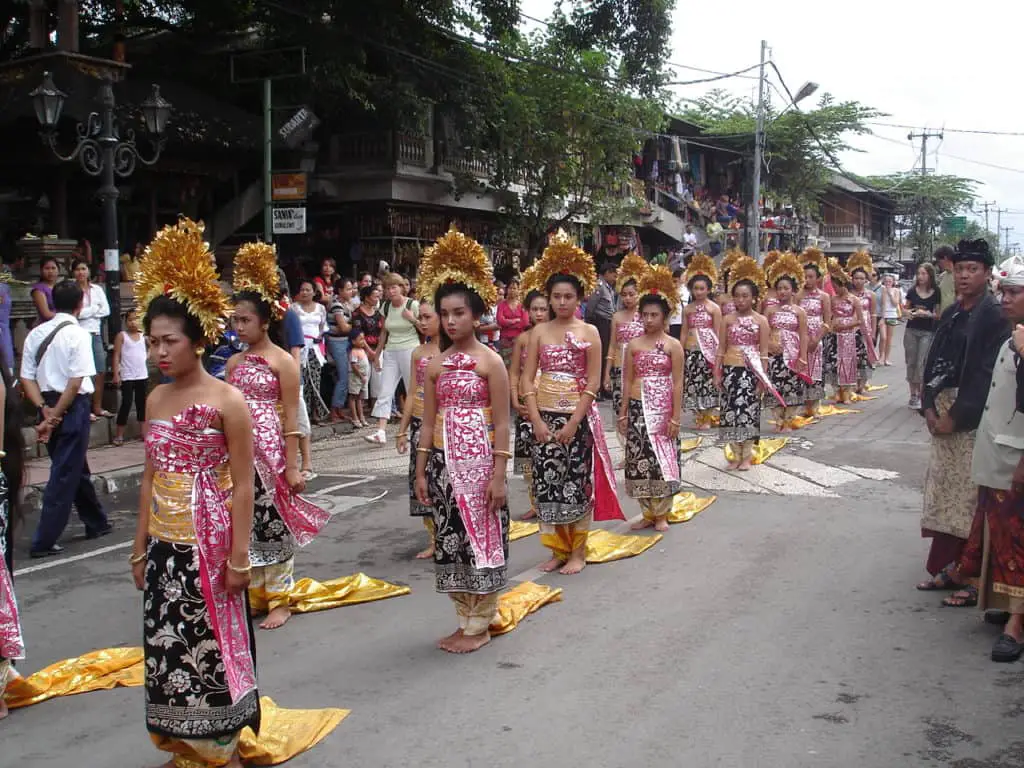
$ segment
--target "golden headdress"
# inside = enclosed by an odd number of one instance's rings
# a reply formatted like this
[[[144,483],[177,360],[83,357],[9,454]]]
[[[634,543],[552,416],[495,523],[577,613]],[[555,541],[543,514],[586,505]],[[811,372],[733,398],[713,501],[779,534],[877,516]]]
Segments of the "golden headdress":
[[[791,252],[786,252],[781,254],[777,260],[772,264],[770,269],[766,270],[768,283],[772,288],[780,277],[788,277],[793,281],[795,286],[798,287],[803,283],[803,267],[795,254]]]
[[[535,264],[526,268],[523,272],[520,278],[520,288],[524,301],[527,295],[533,291],[539,291],[543,292],[543,286],[539,283]]]
[[[765,274],[761,267],[755,260],[748,256],[744,256],[735,262],[730,271],[729,276],[728,292],[731,293],[737,282],[741,280],[749,280],[755,283],[762,296],[767,288]]]
[[[818,269],[821,276],[827,275],[828,269],[828,263],[825,255],[819,248],[809,247],[803,251],[800,257],[800,263],[805,267],[811,264],[815,265]]]
[[[691,280],[698,276],[703,276],[708,278],[714,286],[718,279],[718,270],[712,258],[706,254],[699,252],[692,256],[686,269],[684,276],[685,285],[689,285]]]
[[[250,242],[241,246],[235,256],[233,275],[233,287],[236,293],[247,291],[255,292],[270,305],[273,320],[281,320],[287,308],[280,300],[281,287],[275,245],[263,242]]]
[[[592,294],[597,289],[597,274],[593,259],[583,249],[576,245],[568,234],[560,229],[552,236],[539,261],[534,265],[537,270],[537,279],[541,287],[546,289],[548,280],[555,275],[561,274],[573,276],[581,282],[583,295],[581,299]]]
[[[665,265],[655,265],[650,267],[644,275],[638,280],[638,290],[641,300],[648,295],[657,296],[664,299],[669,304],[669,315],[676,313],[680,300],[672,273]]]
[[[874,269],[873,261],[871,256],[867,251],[861,250],[853,254],[848,258],[846,266],[847,271],[851,274],[858,269],[863,270],[869,276],[873,273]]]
[[[213,342],[221,335],[225,326],[225,318],[230,312],[230,305],[218,282],[219,278],[208,244],[203,241],[204,225],[181,216],[176,225],[165,226],[147,247],[139,261],[139,269],[133,286],[139,312],[144,315],[152,300],[164,294],[184,304],[188,312],[198,320],[202,328],[206,341]]]
[[[838,282],[848,286],[852,281],[850,274],[845,270],[837,258],[828,258],[827,264],[828,272],[834,282]]]
[[[762,262],[762,267],[767,276],[770,272],[772,267],[782,255],[782,252],[778,250],[772,250],[767,252]]]
[[[732,248],[727,251],[723,257],[719,267],[720,272],[730,271],[741,258],[748,258],[744,252],[737,248]]]
[[[475,240],[452,227],[448,232],[423,251],[419,269],[418,286],[420,295],[432,300],[438,288],[446,283],[460,283],[465,285],[480,297],[488,308],[493,308],[497,302],[497,290],[494,284],[493,267],[482,246]]]
[[[639,285],[640,281],[649,270],[651,266],[643,257],[634,252],[630,252],[623,259],[618,269],[618,275],[616,285],[616,291],[621,293],[627,282],[634,281]]]

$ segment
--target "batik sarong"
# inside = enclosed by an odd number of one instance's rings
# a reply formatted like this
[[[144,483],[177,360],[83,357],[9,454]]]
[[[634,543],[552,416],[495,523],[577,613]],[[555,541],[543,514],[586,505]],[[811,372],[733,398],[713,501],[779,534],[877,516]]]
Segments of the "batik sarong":
[[[721,440],[736,443],[752,440],[757,441],[760,436],[761,408],[761,394],[758,390],[758,378],[754,372],[745,366],[725,366],[723,370],[723,398],[719,431]]]
[[[700,349],[685,351],[684,402],[686,410],[707,411],[719,407],[720,399],[720,393],[715,385],[712,366]]]
[[[681,457],[679,453],[678,442],[669,440],[675,447],[674,457],[675,467],[662,468],[666,460],[656,452],[649,430],[642,400],[630,399],[628,406],[625,471],[626,491],[629,496],[636,499],[660,499],[674,496],[680,488],[679,466]],[[666,417],[671,418],[671,410]]]
[[[799,406],[805,402],[807,385],[802,377],[787,362],[782,354],[772,356],[769,362],[768,372],[773,384],[787,406]]]
[[[433,515],[432,509],[418,501],[415,490],[417,451],[422,424],[421,418],[414,416],[410,420],[408,431],[409,459],[408,484],[410,511],[410,516],[423,517],[429,517]]]

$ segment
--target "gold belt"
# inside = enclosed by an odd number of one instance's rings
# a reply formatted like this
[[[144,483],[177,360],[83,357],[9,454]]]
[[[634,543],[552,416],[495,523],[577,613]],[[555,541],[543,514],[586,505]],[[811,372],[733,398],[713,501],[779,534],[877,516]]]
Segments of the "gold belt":
[[[562,374],[545,372],[541,375],[537,388],[537,405],[539,410],[551,412],[571,413],[575,411],[579,403],[581,395],[577,377],[571,374]]]
[[[435,420],[435,426],[433,434],[433,447],[440,450],[444,450],[444,420],[446,411],[443,409],[439,411]],[[480,407],[474,409],[482,412],[487,426],[490,442],[493,450],[494,440],[494,434],[493,413],[491,407]]]
[[[413,397],[411,414],[413,417],[422,419],[424,411],[424,394],[422,389],[417,389]]]

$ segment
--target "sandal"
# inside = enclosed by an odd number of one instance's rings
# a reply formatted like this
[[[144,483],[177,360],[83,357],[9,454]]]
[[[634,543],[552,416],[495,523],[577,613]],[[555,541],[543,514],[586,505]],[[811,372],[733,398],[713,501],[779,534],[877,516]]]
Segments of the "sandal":
[[[97,415],[104,418],[112,418],[116,415],[108,410],[104,409]]]
[[[124,444],[124,438],[119,438],[115,437],[112,441],[112,445],[115,447],[122,447]]]
[[[956,608],[977,606],[978,600],[978,591],[976,587],[969,585],[947,597],[942,602],[943,605]]]
[[[301,470],[301,477],[307,482],[317,478],[317,474],[310,469]]]
[[[916,585],[916,589],[920,591],[947,591],[959,589],[961,585],[953,579],[948,568],[939,572],[934,578]]]

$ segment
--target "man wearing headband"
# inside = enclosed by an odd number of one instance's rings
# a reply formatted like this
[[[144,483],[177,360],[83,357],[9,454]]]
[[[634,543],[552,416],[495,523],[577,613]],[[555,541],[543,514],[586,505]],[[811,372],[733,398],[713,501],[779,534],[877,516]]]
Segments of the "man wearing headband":
[[[977,486],[971,481],[971,460],[978,428],[992,384],[993,367],[1000,350],[1009,335],[1009,329],[998,302],[987,290],[993,262],[988,243],[981,239],[960,241],[953,255],[956,301],[941,317],[924,370],[922,401],[922,412],[932,435],[930,457],[925,480],[921,536],[933,539],[926,567],[933,578],[917,586],[921,590],[950,589],[959,586],[953,575],[969,534],[977,505]],[[977,604],[977,591],[972,585],[943,600],[946,606],[961,607]]]
[[[1024,414],[1020,410],[1018,375],[1021,357],[1014,338],[1000,346],[983,414],[977,431],[971,470],[971,481],[978,485],[977,509],[967,545],[961,558],[957,581],[978,576],[979,605],[984,610],[999,610],[1009,615],[1004,631],[996,641],[991,653],[992,661],[1015,662],[1024,650],[1024,574],[1018,564],[1024,563]],[[1024,323],[1024,261],[1013,257],[999,266],[995,275],[1000,282],[1002,315],[1012,324]]]

